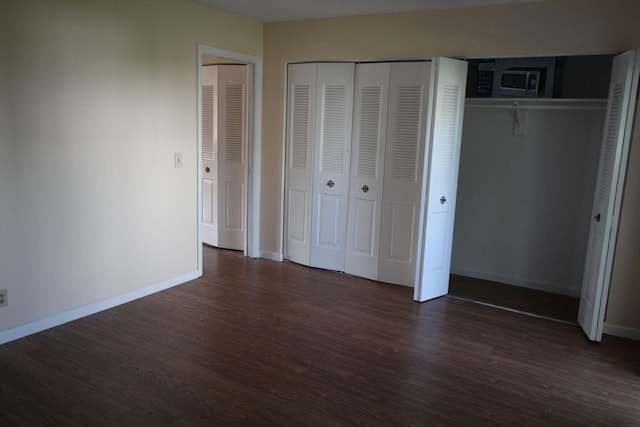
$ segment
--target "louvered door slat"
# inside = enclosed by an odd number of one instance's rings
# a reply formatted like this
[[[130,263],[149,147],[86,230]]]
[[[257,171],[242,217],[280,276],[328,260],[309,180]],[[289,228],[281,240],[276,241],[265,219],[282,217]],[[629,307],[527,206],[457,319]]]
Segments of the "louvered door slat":
[[[292,116],[292,127],[290,147],[290,167],[305,170],[308,168],[309,125],[309,113],[310,89],[309,85],[293,85],[293,94],[291,104]]]
[[[327,85],[325,88],[322,117],[322,138],[321,145],[322,149],[321,154],[321,170],[324,172],[335,172],[342,173],[344,166],[344,149],[347,142],[345,139],[345,86]]]
[[[245,85],[237,84],[230,84],[226,86],[225,97],[226,108],[224,124],[225,126],[225,160],[228,162],[243,163],[243,148],[245,137],[245,130],[244,115],[245,107],[244,103],[245,95]]]
[[[624,98],[625,88],[625,84],[614,84],[611,91],[610,107],[606,134],[604,136],[604,142],[605,146],[600,160],[601,164],[601,179],[599,179],[598,195],[599,203],[607,203],[610,197],[611,185],[610,186],[615,160],[615,150],[618,140],[622,110],[622,105]]]
[[[202,90],[202,154],[203,160],[214,160],[214,116],[215,112],[214,99],[214,85],[203,85]]]
[[[395,131],[393,138],[393,154],[392,172],[394,179],[415,182],[417,178],[417,165],[420,141],[419,140],[420,134],[422,103],[422,93],[423,89],[421,86],[405,87],[407,86],[399,87],[396,102],[396,108],[394,112],[396,124]]]
[[[456,86],[443,84],[440,92],[441,100],[438,113],[438,144],[434,145],[432,152],[432,176],[431,174],[432,185],[443,186],[450,186],[452,178],[451,172],[454,167],[454,162],[458,160],[455,156],[456,154],[456,138],[458,134],[461,123],[458,122],[459,115],[460,93],[460,88]]]
[[[359,131],[359,135],[357,143],[358,148],[356,165],[358,177],[369,178],[374,178],[377,176],[378,162],[378,153],[380,134],[380,123],[381,119],[380,114],[382,108],[381,103],[381,98],[382,86],[374,86],[372,87],[362,87],[360,93],[360,115],[358,121]]]

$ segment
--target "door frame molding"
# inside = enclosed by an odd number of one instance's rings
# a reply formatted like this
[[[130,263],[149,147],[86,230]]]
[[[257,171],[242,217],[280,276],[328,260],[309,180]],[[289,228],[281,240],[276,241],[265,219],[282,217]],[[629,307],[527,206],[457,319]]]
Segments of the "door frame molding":
[[[231,60],[246,63],[248,67],[248,96],[249,100],[247,108],[247,159],[245,169],[247,188],[246,192],[245,243],[244,255],[253,258],[259,257],[260,192],[260,178],[262,99],[262,58],[255,56],[227,50],[198,43],[197,50],[197,182],[198,258],[198,268],[201,274],[203,266],[202,239],[202,209],[203,203],[202,188],[202,93],[200,89],[202,84],[202,59],[203,55]]]

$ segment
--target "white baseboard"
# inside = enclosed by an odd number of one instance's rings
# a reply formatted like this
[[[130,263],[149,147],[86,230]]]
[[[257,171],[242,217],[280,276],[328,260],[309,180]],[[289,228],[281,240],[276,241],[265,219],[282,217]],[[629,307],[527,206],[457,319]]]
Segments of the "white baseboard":
[[[567,288],[556,284],[530,280],[492,273],[451,266],[451,273],[457,275],[502,283],[548,292],[575,297],[580,297],[580,290]]]
[[[184,283],[202,276],[202,271],[195,270],[190,272],[168,279],[122,294],[94,303],[54,315],[7,330],[0,333],[0,345],[72,321],[100,312],[167,289]]]
[[[619,337],[640,341],[640,330],[607,323],[605,321],[603,328],[603,334],[613,335]]]
[[[260,258],[269,260],[283,262],[284,258],[282,253],[260,250],[259,255],[260,253]]]

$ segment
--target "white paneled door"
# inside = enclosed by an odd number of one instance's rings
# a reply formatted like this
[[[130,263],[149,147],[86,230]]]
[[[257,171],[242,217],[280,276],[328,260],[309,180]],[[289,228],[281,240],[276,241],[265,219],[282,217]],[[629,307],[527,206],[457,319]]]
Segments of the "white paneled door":
[[[427,249],[445,251],[437,258],[429,256],[426,271],[434,278],[436,263],[441,269],[437,281],[448,274],[451,245],[464,91],[466,84],[466,62],[438,59],[434,61],[360,64],[346,63],[291,64],[288,75],[285,214],[285,258],[307,265],[341,271],[379,281],[408,286],[420,283],[422,228],[425,223],[435,240]],[[426,220],[425,207],[428,193],[434,198],[436,192],[439,205],[429,211],[434,217]],[[440,72],[434,81],[434,65]]]
[[[432,65],[429,61],[418,63],[391,63],[388,123],[386,140],[380,236],[380,249],[378,271],[378,281],[408,286],[414,286],[416,275],[417,244],[419,237],[418,231],[424,156]]]
[[[247,78],[247,65],[218,65],[203,67],[202,78],[203,83],[202,92],[202,123],[203,147],[202,151],[203,183],[203,242],[218,247],[237,250],[243,250],[245,246],[246,202],[247,122]]]
[[[218,246],[218,206],[217,202],[218,192],[217,154],[217,121],[218,117],[217,106],[218,76],[218,67],[212,66],[204,66],[202,70],[202,175],[203,208],[202,223],[203,242],[209,245]]]
[[[286,153],[285,256],[289,260],[314,267],[344,271],[346,234],[353,99],[354,63],[322,63],[318,64],[291,64],[288,70],[288,85]]]
[[[415,301],[424,301],[448,294],[451,257],[456,200],[462,125],[467,74],[467,62],[445,58],[435,58],[433,70],[435,81],[431,114],[430,137],[430,152],[424,157],[428,160],[425,167],[427,171],[425,185],[426,193],[423,197],[426,202],[423,228],[420,234],[425,237],[422,243],[422,258],[420,262],[420,272],[415,286],[414,297]]]
[[[285,257],[290,260],[305,265],[310,265],[311,235],[311,225],[313,173],[314,132],[317,64],[294,64],[289,66],[288,72],[286,145],[285,241]]]
[[[314,267],[344,271],[348,199],[354,75],[354,64],[346,63],[334,63],[332,64],[318,64],[316,91],[317,109],[316,107],[313,188],[310,265]]]
[[[374,63],[370,64],[357,64],[356,75],[350,185],[348,214],[347,245],[344,272],[373,280],[378,280],[378,267],[383,186],[388,103],[391,63]]]
[[[239,250],[243,250],[245,241],[246,191],[247,116],[247,66],[224,65],[219,67],[219,104],[218,144],[219,150],[218,165],[219,185],[218,189],[219,241],[219,247]]]
[[[633,114],[635,110],[635,97],[638,85],[638,63],[637,52],[631,51],[615,57],[613,63],[601,151],[592,212],[592,219],[585,262],[579,310],[578,321],[590,340],[601,341],[605,309],[610,279],[622,190],[628,155]]]

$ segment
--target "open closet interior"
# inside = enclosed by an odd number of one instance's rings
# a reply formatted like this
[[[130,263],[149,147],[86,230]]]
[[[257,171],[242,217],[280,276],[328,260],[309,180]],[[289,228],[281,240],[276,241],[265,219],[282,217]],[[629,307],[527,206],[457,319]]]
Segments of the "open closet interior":
[[[509,58],[470,60],[463,127],[457,205],[451,267],[450,294],[456,296],[567,321],[575,322],[577,318],[602,139],[613,55],[543,58]]]

